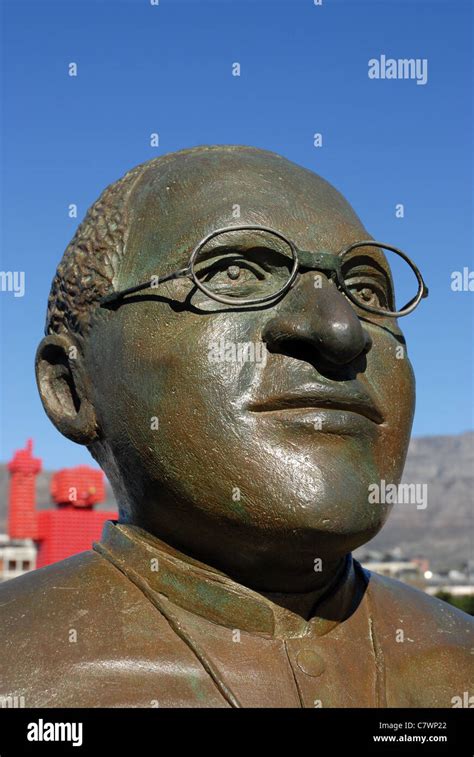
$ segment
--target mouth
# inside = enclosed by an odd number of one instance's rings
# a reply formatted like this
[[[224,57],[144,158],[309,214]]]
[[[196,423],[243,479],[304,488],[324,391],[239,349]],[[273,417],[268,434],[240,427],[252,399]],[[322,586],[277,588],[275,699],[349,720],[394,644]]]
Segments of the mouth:
[[[370,396],[360,388],[344,393],[330,385],[317,383],[305,386],[280,395],[271,396],[263,400],[250,403],[247,408],[251,413],[274,414],[294,414],[308,411],[313,412],[318,409],[348,413],[354,413],[367,419],[378,425],[384,423],[384,417]]]

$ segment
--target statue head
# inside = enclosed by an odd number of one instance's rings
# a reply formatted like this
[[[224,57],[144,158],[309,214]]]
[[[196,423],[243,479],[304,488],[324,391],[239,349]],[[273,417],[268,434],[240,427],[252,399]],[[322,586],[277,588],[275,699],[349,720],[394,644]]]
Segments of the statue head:
[[[310,267],[321,252],[335,254],[370,237],[343,196],[319,176],[273,153],[249,147],[211,145],[165,155],[135,168],[106,190],[88,212],[59,264],[49,299],[45,337],[38,348],[36,364],[38,386],[47,415],[65,436],[87,447],[109,477],[119,505],[120,521],[137,525],[168,544],[258,590],[296,592],[310,590],[315,581],[314,560],[332,565],[380,531],[391,506],[369,502],[369,485],[382,481],[399,483],[405,460],[414,410],[414,377],[397,319],[356,307],[333,276]],[[305,253],[305,262],[282,297],[254,305],[217,302],[184,274],[153,287],[154,278],[187,268],[191,253],[206,235],[226,226],[262,226],[276,231]],[[266,243],[266,232],[233,233],[228,248],[211,241],[200,258],[200,280],[222,292],[265,285],[277,263],[284,268],[286,249]],[[343,258],[354,279],[351,291],[362,291],[357,279],[368,256],[377,261],[378,281],[373,287],[364,280],[362,293],[369,305],[390,299],[391,273],[380,249]],[[106,296],[147,281],[152,286],[107,302]],[[231,265],[221,259],[231,254]]]

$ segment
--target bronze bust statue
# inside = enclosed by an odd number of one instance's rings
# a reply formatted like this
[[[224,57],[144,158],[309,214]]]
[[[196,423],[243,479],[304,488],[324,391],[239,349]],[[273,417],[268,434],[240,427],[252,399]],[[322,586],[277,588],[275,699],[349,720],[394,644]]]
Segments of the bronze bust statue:
[[[58,268],[49,297],[46,332],[36,354],[37,381],[45,411],[63,435],[87,447],[110,479],[119,507],[119,522],[107,522],[101,541],[88,551],[0,586],[2,695],[24,696],[26,706],[251,707],[447,707],[468,688],[471,617],[434,598],[391,579],[368,573],[351,557],[351,551],[371,539],[384,524],[392,505],[369,499],[370,486],[382,481],[398,484],[402,474],[414,411],[414,379],[397,316],[409,314],[428,292],[417,266],[395,248],[374,243],[345,199],[322,178],[276,154],[247,146],[208,146],[166,155],[138,166],[105,190],[79,227]],[[408,303],[398,302],[388,255],[396,255],[413,272],[414,290]]]

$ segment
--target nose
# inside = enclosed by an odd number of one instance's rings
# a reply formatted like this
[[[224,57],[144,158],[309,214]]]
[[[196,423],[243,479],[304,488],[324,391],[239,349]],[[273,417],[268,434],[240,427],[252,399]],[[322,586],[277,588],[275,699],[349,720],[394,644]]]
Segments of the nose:
[[[324,277],[317,277],[321,288],[315,288],[315,277],[309,272],[302,275],[296,285],[279,304],[279,312],[266,323],[262,333],[262,338],[270,351],[284,353],[294,353],[295,349],[302,346],[314,350],[314,358],[318,356],[333,366],[343,366],[349,364],[361,355],[366,353],[371,349],[372,343],[371,337],[363,326],[351,304],[337,288],[335,284]]]

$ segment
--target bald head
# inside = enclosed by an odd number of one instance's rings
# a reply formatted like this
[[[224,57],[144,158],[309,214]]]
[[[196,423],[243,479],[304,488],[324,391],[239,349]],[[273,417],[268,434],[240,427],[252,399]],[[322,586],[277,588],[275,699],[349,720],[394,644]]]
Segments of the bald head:
[[[48,304],[46,333],[63,333],[69,331],[82,335],[87,333],[93,312],[102,296],[134,282],[134,271],[140,267],[141,251],[155,249],[157,264],[166,258],[166,265],[185,265],[191,248],[208,232],[220,226],[242,223],[266,224],[278,229],[284,223],[286,232],[301,246],[316,245],[335,251],[366,234],[359,220],[343,196],[322,178],[274,153],[246,146],[202,146],[169,154],[139,165],[106,189],[89,210],[64,254],[53,282]]]

